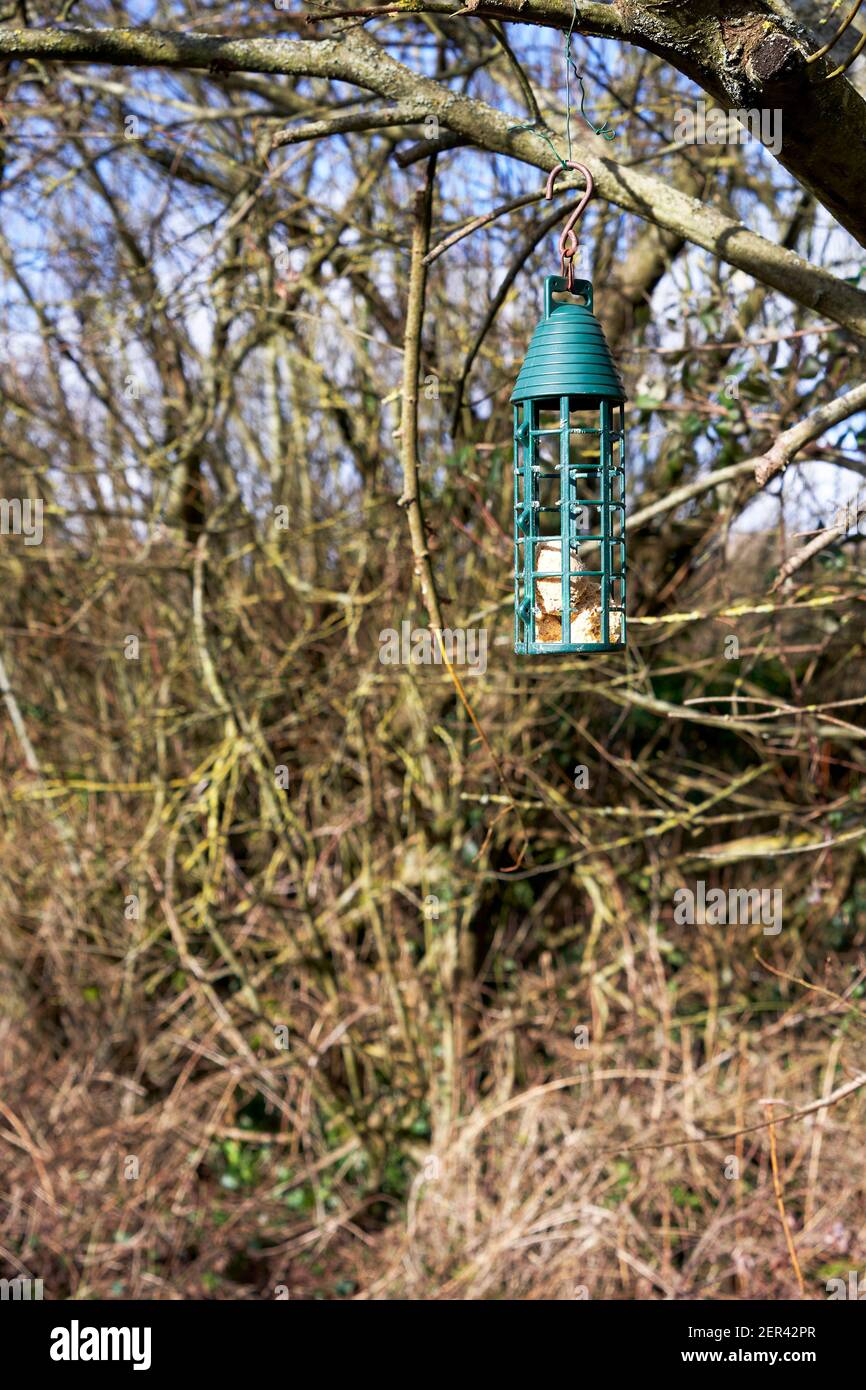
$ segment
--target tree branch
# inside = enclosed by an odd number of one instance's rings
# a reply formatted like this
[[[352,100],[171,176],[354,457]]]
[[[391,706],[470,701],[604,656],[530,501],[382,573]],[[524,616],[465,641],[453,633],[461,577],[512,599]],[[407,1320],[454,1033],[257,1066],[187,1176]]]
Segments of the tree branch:
[[[789,578],[800,569],[812,558],[845,537],[852,528],[857,529],[862,519],[866,518],[866,496],[858,494],[839,509],[833,525],[822,530],[815,538],[795,552],[782,565],[770,591],[772,593],[778,591]]]
[[[398,106],[369,110],[362,110],[286,128],[274,133],[270,140],[269,149],[275,150],[288,145],[350,133],[423,122],[429,108],[418,103],[405,103]]]
[[[533,131],[515,131],[512,116],[458,93],[394,60],[364,31],[320,41],[269,39],[234,39],[171,34],[146,30],[43,30],[0,30],[0,57],[33,57],[179,68],[207,68],[214,73],[239,71],[327,77],[349,82],[392,100],[424,103],[450,132],[490,151],[514,157],[547,172],[553,167],[554,159],[545,142]],[[866,293],[742,226],[739,222],[673,187],[668,182],[598,155],[598,143],[587,138],[573,142],[573,156],[592,169],[597,194],[623,209],[687,239],[808,308],[825,315],[859,335],[866,336]]]
[[[406,509],[415,570],[430,625],[438,634],[443,628],[440,604],[430,560],[420,494],[418,471],[418,388],[420,369],[421,339],[427,272],[424,258],[428,248],[435,161],[435,155],[429,163],[426,182],[415,194],[409,287],[404,342],[400,446],[404,488],[399,503]]]
[[[758,462],[755,469],[756,480],[762,488],[773,477],[784,470],[795,454],[807,443],[817,438],[828,429],[866,408],[866,384],[861,384],[837,399],[823,405],[779,436],[773,445]]]
[[[807,444],[818,438],[829,428],[866,407],[866,385],[860,385],[837,399],[818,408],[803,420],[780,435],[768,451],[761,455],[715,471],[674,489],[658,500],[642,508],[627,519],[627,531],[644,525],[656,516],[670,511],[719,486],[753,473],[760,490]],[[850,466],[855,472],[860,470],[853,462]]]

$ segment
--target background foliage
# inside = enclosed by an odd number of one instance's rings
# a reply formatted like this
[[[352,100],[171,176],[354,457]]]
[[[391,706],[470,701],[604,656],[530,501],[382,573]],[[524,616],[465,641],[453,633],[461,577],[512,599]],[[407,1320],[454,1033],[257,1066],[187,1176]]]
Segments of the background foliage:
[[[443,667],[382,665],[380,632],[426,621],[414,584],[398,459],[404,309],[419,122],[270,146],[276,132],[353,112],[358,92],[336,81],[34,62],[5,65],[0,491],[45,500],[44,544],[0,537],[7,716],[0,727],[0,874],[4,1075],[0,1215],[3,1273],[42,1276],[51,1297],[581,1297],[756,1297],[797,1293],[770,1172],[766,1098],[775,1098],[780,1183],[808,1295],[865,1260],[861,1090],[784,1124],[784,1116],[846,1086],[862,1066],[865,897],[862,845],[863,568],[855,529],[773,588],[781,566],[856,488],[864,462],[861,415],[815,440],[762,491],[751,471],[669,507],[672,490],[766,452],[780,433],[857,383],[862,341],[685,241],[598,199],[583,223],[583,261],[630,393],[631,646],[624,658],[519,660],[511,653],[511,384],[540,308],[540,278],[557,264],[548,205],[529,202],[463,239],[430,265],[421,349],[420,472],[432,563],[448,623],[489,632],[487,672],[463,679],[481,740]],[[616,129],[615,151],[856,285],[860,248],[757,143],[671,149],[676,112],[702,93],[651,53],[575,37],[592,117]],[[394,56],[525,120],[526,80],[563,151],[562,34],[468,17],[377,20],[370,28]],[[431,239],[539,188],[537,170],[458,144],[438,154]],[[783,889],[784,928],[678,926],[672,895],[702,879],[712,886]],[[125,20],[216,33],[281,33],[286,15],[170,5]],[[76,6],[76,24],[123,23],[114,6]],[[493,295],[514,267],[502,307],[478,342]]]

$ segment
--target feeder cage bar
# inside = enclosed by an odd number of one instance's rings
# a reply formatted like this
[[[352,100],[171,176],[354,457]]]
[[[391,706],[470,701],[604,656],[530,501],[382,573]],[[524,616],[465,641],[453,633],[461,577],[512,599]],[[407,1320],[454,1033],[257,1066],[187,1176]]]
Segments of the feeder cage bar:
[[[569,288],[563,276],[548,276],[545,282],[545,316],[536,330],[512,396],[514,408],[514,640],[517,653],[539,655],[566,652],[588,653],[621,650],[626,642],[625,457],[624,387],[592,309],[592,285],[587,281],[574,281],[570,292],[586,302],[554,303],[553,295]]]

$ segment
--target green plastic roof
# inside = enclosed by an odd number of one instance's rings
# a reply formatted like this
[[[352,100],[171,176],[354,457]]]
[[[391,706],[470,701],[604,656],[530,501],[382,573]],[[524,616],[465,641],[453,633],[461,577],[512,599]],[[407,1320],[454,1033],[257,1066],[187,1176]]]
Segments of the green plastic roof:
[[[570,303],[552,304],[552,293],[566,288],[560,277],[552,276],[545,281],[545,315],[536,328],[511,397],[512,402],[566,396],[578,396],[617,401],[625,401],[624,385],[600,326],[592,311],[592,288],[589,282],[578,282],[574,289],[587,298],[587,306]]]

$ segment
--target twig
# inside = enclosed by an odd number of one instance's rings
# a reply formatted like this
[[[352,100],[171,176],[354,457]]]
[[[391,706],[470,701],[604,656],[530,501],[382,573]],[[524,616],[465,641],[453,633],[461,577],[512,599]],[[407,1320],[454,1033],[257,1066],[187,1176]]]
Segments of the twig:
[[[15,695],[9,681],[4,661],[0,654],[0,697],[7,708],[12,726],[21,748],[27,768],[44,786],[45,780],[39,760],[29,736]],[[60,811],[52,812],[52,819],[63,841],[73,874],[78,877],[81,872],[81,866],[76,852],[73,832]]]
[[[544,190],[523,195],[488,212],[475,217],[455,229],[426,254],[424,261],[428,267],[455,244],[491,222],[531,204],[542,201],[545,197]]]
[[[594,1080],[636,1079],[655,1080],[658,1073],[654,1070],[625,1072],[619,1069],[614,1071],[606,1071],[568,1076],[535,1086],[517,1096],[512,1097],[496,1106],[476,1123],[478,1133],[495,1120],[548,1094],[579,1085],[586,1085]],[[723,1133],[708,1133],[691,1138],[627,1145],[617,1145],[597,1151],[597,1157],[611,1153],[628,1153],[644,1151],[658,1151],[712,1142],[726,1141],[768,1128],[769,1122],[765,1121]],[[828,1096],[813,1102],[782,1117],[777,1123],[788,1123],[808,1116],[835,1104],[866,1085],[866,1073],[860,1073]]]
[[[495,37],[501,45],[511,69],[514,74],[529,109],[529,113],[534,121],[543,125],[543,118],[531,82],[524,71],[507,39],[506,35],[501,23],[495,20],[482,17],[482,22]]]
[[[866,516],[866,497],[859,497],[845,505],[840,511],[834,524],[824,529],[812,540],[796,551],[782,565],[776,578],[769,591],[774,594],[795,573],[800,569],[812,558],[845,537],[852,528],[856,529],[862,518]]]
[[[481,326],[466,357],[461,373],[456,385],[451,425],[452,437],[456,438],[459,431],[465,385],[475,359],[506,298],[513,283],[540,241],[562,216],[561,208],[546,217],[541,223],[535,225],[524,239],[488,308]]]
[[[670,1148],[686,1147],[694,1144],[734,1140],[742,1135],[760,1131],[769,1127],[770,1121],[765,1121],[724,1133],[709,1133],[693,1138],[647,1144],[643,1143],[610,1149],[601,1152],[618,1152],[659,1151]],[[776,1123],[788,1123],[809,1116],[837,1103],[866,1085],[866,1074],[858,1074],[854,1079],[846,1083],[828,1096],[783,1116]]]
[[[415,192],[409,289],[405,324],[400,438],[403,487],[400,505],[405,508],[409,527],[415,574],[420,584],[422,599],[432,627],[440,632],[443,627],[440,604],[430,561],[419,488],[418,465],[418,385],[420,370],[421,341],[427,273],[424,259],[428,242],[436,160],[435,154],[429,159],[425,184]]]
[[[817,50],[806,58],[806,63],[811,64],[823,57],[830,51],[845,32],[861,8],[862,0],[856,0],[855,5],[830,40]]]
[[[762,958],[755,949],[754,954],[755,958],[761,966],[777,977],[797,985],[809,991],[824,995],[841,1004],[866,1022],[866,1015],[849,999],[825,987],[812,983],[773,966]]]
[[[658,515],[669,512],[700,495],[753,472],[759,488],[763,488],[775,476],[786,468],[803,447],[821,436],[825,431],[866,407],[866,384],[862,384],[837,399],[822,406],[794,426],[779,435],[771,447],[763,454],[723,468],[667,492],[665,496],[633,513],[627,520],[626,527],[630,531],[644,525]],[[841,467],[846,461],[840,460]]]
[[[773,1106],[778,1102],[766,1100],[761,1103],[767,1108],[770,1146],[771,1164],[774,1190],[789,1254],[798,1284],[801,1297],[805,1296],[805,1289],[801,1270],[788,1221],[784,1203],[783,1191],[779,1174],[773,1113]]]
[[[830,427],[843,421],[866,407],[866,383],[862,383],[837,399],[823,405],[779,436],[770,449],[756,462],[755,475],[758,485],[764,487],[771,478],[783,471],[794,456],[805,444],[819,437]]]
[[[274,150],[289,145],[344,134],[423,122],[427,109],[418,104],[406,103],[396,106],[355,112],[285,128],[274,133],[269,143],[269,149]]]
[[[403,492],[399,502],[406,510],[416,574],[431,628],[458,696],[496,771],[523,829],[522,815],[512,797],[502,768],[471,706],[462,683],[449,658],[442,635],[444,625],[428,549],[419,487],[418,464],[418,384],[420,368],[421,339],[427,274],[425,258],[429,243],[432,200],[436,158],[434,154],[429,160],[425,184],[415,194],[409,289],[404,344],[401,425],[401,458],[403,478]],[[518,863],[522,862],[527,843],[524,829],[524,844]],[[486,848],[489,833],[478,854]]]

